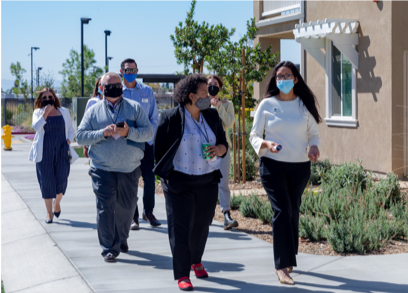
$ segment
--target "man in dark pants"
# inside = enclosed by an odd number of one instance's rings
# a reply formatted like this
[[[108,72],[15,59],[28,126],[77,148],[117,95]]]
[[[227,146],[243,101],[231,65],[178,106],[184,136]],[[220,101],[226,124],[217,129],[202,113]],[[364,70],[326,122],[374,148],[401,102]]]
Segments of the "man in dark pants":
[[[124,78],[123,83],[123,97],[137,102],[141,105],[153,127],[153,131],[155,132],[158,122],[158,111],[156,101],[152,89],[148,86],[137,82],[136,80],[138,69],[135,60],[128,58],[121,63],[121,69],[120,71]],[[149,222],[151,226],[160,226],[161,224],[152,213],[155,205],[155,176],[153,172],[154,164],[153,139],[145,143],[144,156],[141,162],[141,171],[144,183],[143,203],[144,209],[142,218]],[[138,207],[136,206],[130,230],[139,230],[139,214]]]
[[[77,144],[90,146],[89,153],[91,160],[89,174],[92,178],[92,184],[97,204],[97,223],[98,237],[105,262],[114,262],[119,253],[129,251],[127,240],[134,210],[137,203],[137,195],[138,185],[134,183],[139,180],[141,172],[140,166],[144,153],[139,144],[148,141],[153,137],[153,128],[140,104],[128,99],[122,99],[122,86],[120,77],[116,73],[108,72],[101,78],[101,89],[104,93],[104,100],[96,104],[85,113],[77,132]]]

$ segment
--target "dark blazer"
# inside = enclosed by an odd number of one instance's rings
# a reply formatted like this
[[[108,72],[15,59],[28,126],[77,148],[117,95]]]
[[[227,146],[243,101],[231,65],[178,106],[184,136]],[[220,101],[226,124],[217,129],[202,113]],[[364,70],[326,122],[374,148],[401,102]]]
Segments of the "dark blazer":
[[[168,179],[174,168],[173,161],[184,133],[185,121],[185,107],[180,105],[176,107],[165,111],[161,113],[157,129],[154,140],[154,152],[156,163],[154,170],[153,168],[154,173],[164,179]],[[216,136],[216,145],[223,144],[228,149],[228,145],[221,121],[216,109],[209,108],[201,112],[206,121]],[[225,157],[226,152],[222,157]]]

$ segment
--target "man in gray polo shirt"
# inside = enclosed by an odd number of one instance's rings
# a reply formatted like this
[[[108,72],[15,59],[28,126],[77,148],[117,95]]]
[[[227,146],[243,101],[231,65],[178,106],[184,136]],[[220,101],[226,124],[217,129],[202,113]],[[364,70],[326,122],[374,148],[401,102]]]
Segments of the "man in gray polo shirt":
[[[138,180],[141,174],[140,166],[144,153],[139,144],[152,140],[153,134],[153,128],[147,116],[139,103],[131,100],[122,98],[122,85],[120,77],[116,73],[108,72],[101,78],[101,89],[104,93],[104,99],[101,103],[97,103],[86,112],[77,131],[77,140],[79,145],[89,145],[89,156],[91,160],[89,174],[92,178],[92,185],[96,196],[97,206],[97,226],[99,242],[102,248],[102,255],[106,262],[114,262],[119,253],[128,251],[127,239],[133,215],[137,202]]]

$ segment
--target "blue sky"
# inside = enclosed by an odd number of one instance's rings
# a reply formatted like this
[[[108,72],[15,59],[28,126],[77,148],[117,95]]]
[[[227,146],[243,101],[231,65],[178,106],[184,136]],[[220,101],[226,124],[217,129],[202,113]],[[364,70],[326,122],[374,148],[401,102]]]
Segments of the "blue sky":
[[[110,70],[118,71],[122,60],[129,57],[136,59],[139,69],[139,73],[174,73],[182,70],[182,66],[177,64],[174,54],[174,48],[169,36],[173,33],[179,22],[184,20],[190,7],[190,1],[129,1],[125,2],[101,1],[77,2],[47,1],[43,2],[29,1],[1,1],[1,76],[3,89],[7,89],[13,78],[9,69],[11,63],[19,61],[27,71],[24,78],[30,81],[31,56],[29,56],[31,47],[40,47],[40,50],[34,52],[34,67],[43,67],[43,72],[52,72],[57,80],[63,80],[58,73],[62,68],[62,63],[68,58],[70,49],[80,50],[80,17],[87,17],[93,18],[89,24],[84,26],[84,43],[94,50],[98,66],[104,66],[105,46],[104,30],[111,30],[112,34],[108,38],[108,55],[113,57],[110,63]],[[253,17],[253,1],[199,1],[196,6],[195,19],[200,22],[205,21],[211,24],[221,23],[229,29],[237,28],[233,40],[237,40],[246,32],[246,21]],[[283,59],[299,63],[299,48],[293,41],[289,45],[284,43],[281,49],[281,55]]]

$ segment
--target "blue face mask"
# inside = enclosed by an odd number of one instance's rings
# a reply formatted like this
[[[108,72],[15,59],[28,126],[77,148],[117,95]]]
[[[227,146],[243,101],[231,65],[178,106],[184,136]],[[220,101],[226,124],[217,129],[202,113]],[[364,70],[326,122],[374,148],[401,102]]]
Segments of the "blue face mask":
[[[277,79],[276,84],[279,90],[286,94],[287,94],[291,91],[294,86],[294,84],[293,80],[278,80]]]
[[[136,79],[137,75],[137,73],[135,74],[127,74],[123,73],[124,78],[127,82],[131,83],[132,82]]]
[[[100,95],[103,95],[103,91],[99,88],[98,87],[98,91]]]

